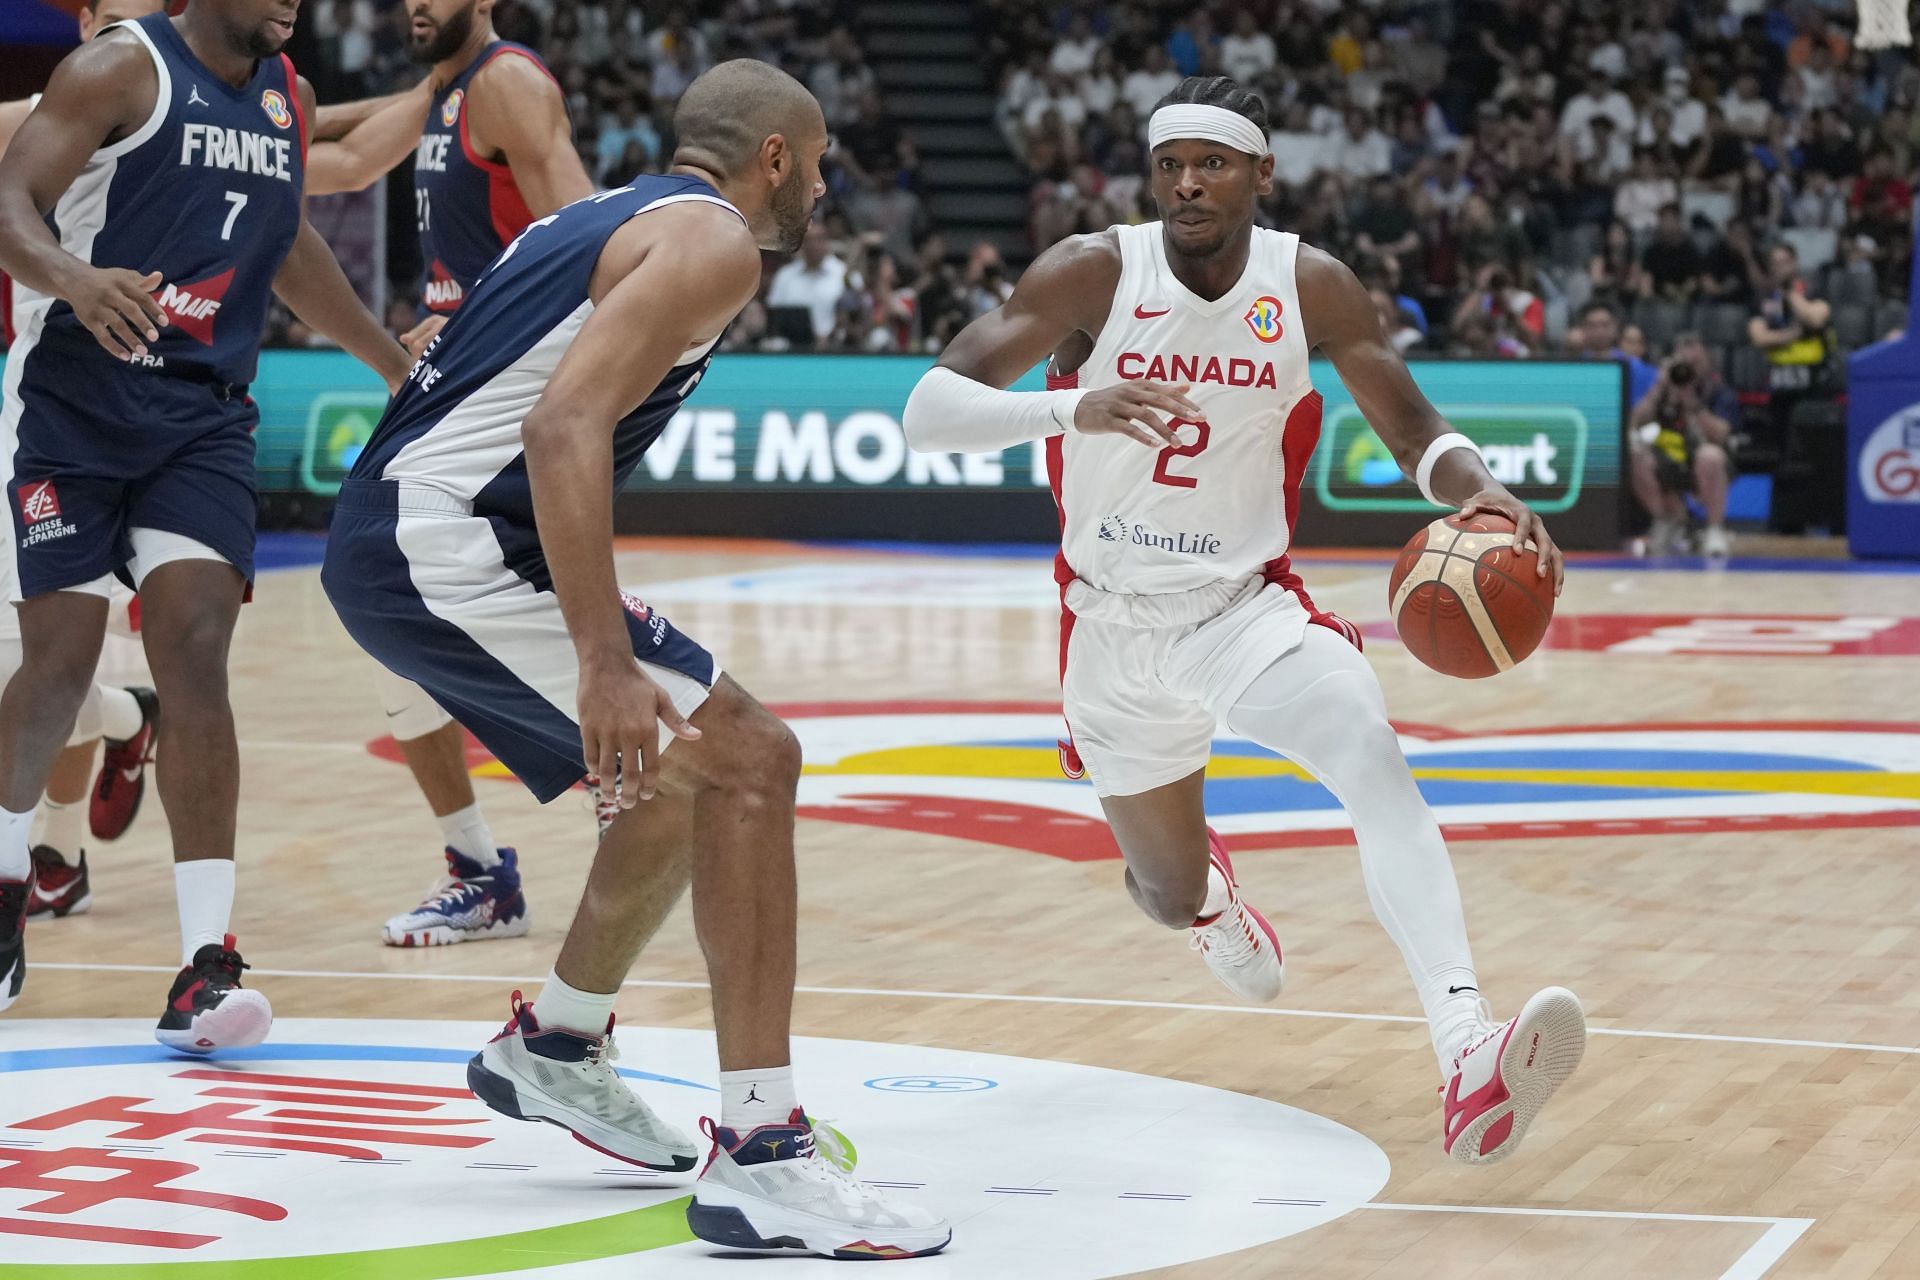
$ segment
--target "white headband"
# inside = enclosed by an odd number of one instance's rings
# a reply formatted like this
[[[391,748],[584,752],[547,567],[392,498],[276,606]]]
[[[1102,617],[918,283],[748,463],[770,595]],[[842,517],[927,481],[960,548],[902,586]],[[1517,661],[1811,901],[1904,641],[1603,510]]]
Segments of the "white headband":
[[[1151,116],[1148,129],[1150,150],[1175,139],[1200,139],[1222,143],[1234,149],[1258,157],[1268,153],[1268,139],[1256,124],[1245,116],[1216,106],[1197,104],[1170,104],[1158,108]]]

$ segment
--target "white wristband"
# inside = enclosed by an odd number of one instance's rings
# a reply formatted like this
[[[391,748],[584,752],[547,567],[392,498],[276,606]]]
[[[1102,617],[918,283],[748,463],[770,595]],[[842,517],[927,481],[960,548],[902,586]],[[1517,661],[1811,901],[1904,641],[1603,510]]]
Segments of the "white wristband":
[[[1418,488],[1427,501],[1437,506],[1447,506],[1451,505],[1435,495],[1431,487],[1432,473],[1440,457],[1451,450],[1463,448],[1473,451],[1477,457],[1482,456],[1476,444],[1465,435],[1457,432],[1448,432],[1436,438],[1426,449],[1417,467],[1415,477]]]

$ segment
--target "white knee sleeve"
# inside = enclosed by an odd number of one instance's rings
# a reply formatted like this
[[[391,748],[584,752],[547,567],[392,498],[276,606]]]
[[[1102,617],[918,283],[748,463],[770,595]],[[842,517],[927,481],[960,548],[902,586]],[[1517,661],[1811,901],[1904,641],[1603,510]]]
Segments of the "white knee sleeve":
[[[390,732],[397,741],[411,741],[432,734],[452,721],[452,717],[417,685],[376,664],[375,669],[375,683],[389,722]]]

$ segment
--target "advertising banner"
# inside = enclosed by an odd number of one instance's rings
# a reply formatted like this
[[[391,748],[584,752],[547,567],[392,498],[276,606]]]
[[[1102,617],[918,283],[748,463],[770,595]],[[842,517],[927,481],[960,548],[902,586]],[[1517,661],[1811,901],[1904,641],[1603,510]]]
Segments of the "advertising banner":
[[[991,455],[925,455],[908,450],[899,421],[906,398],[930,362],[926,357],[729,354],[716,359],[699,388],[646,455],[617,507],[621,531],[747,536],[1014,541],[1052,539],[1058,529],[1041,446],[1024,445]],[[1624,371],[1610,362],[1430,362],[1412,364],[1415,380],[1451,424],[1481,445],[1492,473],[1547,516],[1556,538],[1569,549],[1612,548],[1620,531]],[[384,392],[369,372],[339,352],[267,351],[252,393],[260,406],[259,461],[262,490],[325,497],[335,492],[385,406]],[[1368,426],[1329,364],[1315,362],[1312,377],[1326,399],[1321,441],[1301,485],[1300,542],[1304,545],[1395,546],[1440,511],[1425,502]],[[1039,389],[1038,370],[1016,386]]]

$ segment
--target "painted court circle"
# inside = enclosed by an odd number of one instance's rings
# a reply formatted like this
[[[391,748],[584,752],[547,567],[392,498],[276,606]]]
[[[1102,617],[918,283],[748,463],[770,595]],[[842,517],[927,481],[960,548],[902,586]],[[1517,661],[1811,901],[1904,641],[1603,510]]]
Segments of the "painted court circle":
[[[143,1277],[184,1280],[410,1280],[539,1269],[540,1275],[675,1276],[737,1264],[687,1237],[682,1211],[687,1181],[615,1163],[550,1127],[498,1118],[466,1094],[460,1064],[496,1029],[492,1024],[284,1019],[272,1044],[206,1061],[175,1056],[149,1042],[144,1022],[104,1020],[11,1021],[0,1029],[0,1280]],[[1295,1107],[1199,1085],[1081,1065],[917,1046],[801,1038],[794,1056],[810,1110],[847,1131],[860,1147],[860,1175],[948,1214],[957,1234],[948,1254],[913,1264],[915,1276],[1099,1278],[1202,1259],[1299,1233],[1371,1200],[1389,1177],[1386,1155],[1363,1135]],[[622,1028],[623,1072],[663,1115],[690,1130],[715,1103],[712,1035],[697,1030]],[[845,1271],[845,1264],[795,1257],[777,1264],[781,1276]]]

